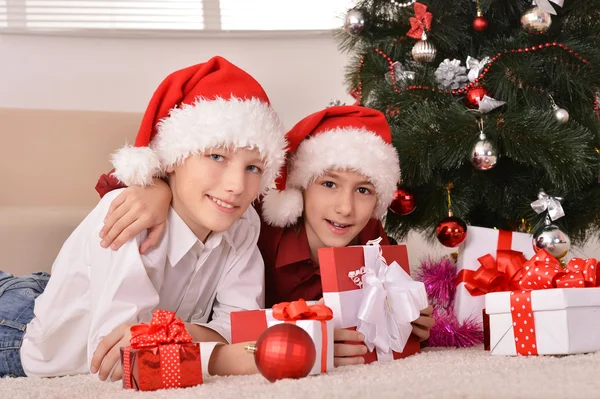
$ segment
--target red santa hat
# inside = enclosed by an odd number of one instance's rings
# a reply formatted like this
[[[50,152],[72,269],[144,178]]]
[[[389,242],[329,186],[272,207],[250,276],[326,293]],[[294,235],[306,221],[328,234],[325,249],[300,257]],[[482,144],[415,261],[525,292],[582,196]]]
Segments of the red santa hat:
[[[375,186],[377,197],[373,218],[379,218],[383,216],[392,200],[400,177],[400,170],[397,152],[392,143],[391,131],[384,115],[380,111],[358,106],[334,106],[310,115],[299,122],[286,135],[288,142],[288,160],[276,181],[276,190],[269,190],[263,200],[263,218],[271,225],[282,227],[295,224],[303,211],[303,202],[302,191],[316,178],[329,170],[352,170],[364,175]]]
[[[205,63],[196,65],[174,72],[165,79],[156,90],[145,112],[134,146],[125,146],[112,155],[112,160],[115,170],[112,174],[126,185],[146,185],[151,183],[153,176],[164,175],[168,168],[179,164],[191,155],[201,153],[210,148],[220,147],[257,149],[266,165],[262,179],[261,192],[272,185],[285,159],[285,130],[278,116],[271,107],[268,97],[259,83],[246,72],[221,57],[214,57]]]

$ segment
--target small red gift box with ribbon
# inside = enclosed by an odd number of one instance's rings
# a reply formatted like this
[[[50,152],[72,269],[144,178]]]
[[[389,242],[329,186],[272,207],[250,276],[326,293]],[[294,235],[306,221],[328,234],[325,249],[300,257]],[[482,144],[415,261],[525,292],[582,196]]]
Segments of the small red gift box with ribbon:
[[[458,275],[456,281],[457,288],[455,296],[454,309],[458,321],[462,322],[470,318],[482,323],[482,311],[485,305],[484,295],[490,292],[504,291],[516,288],[514,278],[515,270],[520,268],[526,260],[535,254],[532,243],[532,236],[529,234],[469,226],[469,232],[466,239],[459,248],[457,263]]]
[[[333,359],[333,326],[332,319],[333,315],[331,309],[324,305],[316,304],[310,305],[301,299],[297,301],[277,304],[271,309],[248,311],[231,312],[230,316],[231,322],[232,344],[243,342],[255,342],[265,330],[272,326],[283,323],[295,324],[307,332],[311,337],[315,345],[317,355],[315,363],[310,374],[319,374],[332,370],[334,366]]]
[[[198,343],[191,343],[192,337],[187,333],[184,323],[180,318],[176,318],[174,312],[157,310],[153,314],[151,323],[131,326],[131,346],[121,349],[121,364],[123,372],[123,388],[145,391],[162,389],[188,387],[203,384],[200,353],[200,347]]]
[[[525,263],[515,276],[514,280],[519,288],[511,291],[485,294],[486,311],[489,316],[490,339],[491,353],[495,355],[559,355],[594,352],[600,350],[600,281],[597,271],[598,263],[596,259],[571,259],[565,268],[545,250],[541,250]]]
[[[428,306],[426,292],[423,284],[412,280],[409,275],[410,271],[406,245],[379,246],[379,240],[374,240],[363,246],[354,246],[339,248],[321,248],[318,253],[324,300],[325,304],[332,308],[334,316],[334,327],[358,330],[365,335],[365,343],[369,350],[364,356],[366,363],[400,359],[420,352],[420,343],[417,337],[411,334],[412,328],[410,322],[419,317],[420,311]]]

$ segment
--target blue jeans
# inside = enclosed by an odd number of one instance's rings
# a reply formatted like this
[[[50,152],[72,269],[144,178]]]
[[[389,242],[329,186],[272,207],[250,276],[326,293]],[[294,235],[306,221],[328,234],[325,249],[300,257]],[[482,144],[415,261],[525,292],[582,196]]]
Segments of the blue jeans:
[[[0,377],[25,377],[20,358],[20,350],[27,325],[34,317],[33,313],[35,300],[44,290],[51,276],[44,272],[39,272],[21,277],[15,277],[7,273],[0,271]]]

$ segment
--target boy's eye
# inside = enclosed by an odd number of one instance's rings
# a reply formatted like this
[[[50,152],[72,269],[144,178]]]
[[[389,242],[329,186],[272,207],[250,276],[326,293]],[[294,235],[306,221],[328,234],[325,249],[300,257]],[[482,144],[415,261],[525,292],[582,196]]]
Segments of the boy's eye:
[[[224,160],[224,157],[220,155],[216,154],[210,154],[210,158],[215,161],[220,162]]]
[[[372,191],[369,189],[365,187],[359,187],[357,190],[359,193],[367,195],[368,194],[372,194]]]
[[[322,185],[328,188],[335,188],[336,186],[334,182],[328,181],[326,181],[322,183]]]
[[[250,172],[258,174],[262,174],[262,169],[254,165],[249,165],[247,168]]]

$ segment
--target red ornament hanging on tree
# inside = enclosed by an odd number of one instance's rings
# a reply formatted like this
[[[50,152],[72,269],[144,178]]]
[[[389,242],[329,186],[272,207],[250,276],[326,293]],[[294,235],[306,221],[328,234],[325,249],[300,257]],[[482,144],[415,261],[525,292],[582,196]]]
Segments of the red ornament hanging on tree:
[[[466,223],[461,218],[450,215],[440,221],[436,228],[436,234],[437,238],[441,244],[447,247],[455,247],[461,244],[465,240],[467,231]]]
[[[436,227],[436,237],[441,244],[447,247],[455,247],[461,244],[465,240],[467,232],[467,227],[465,222],[461,219],[453,215],[450,192],[453,187],[452,183],[450,183],[446,186],[448,203],[448,217],[443,218]]]
[[[394,195],[394,199],[390,205],[389,210],[394,213],[402,216],[407,215],[411,213],[415,210],[416,206],[415,200],[413,194],[399,186],[398,187]]]
[[[247,351],[254,354],[255,362],[260,373],[270,382],[274,382],[281,379],[290,378],[296,379],[306,377],[310,372],[315,362],[316,356],[316,350],[312,339],[308,333],[301,328],[293,324],[282,323],[271,327],[262,333],[255,344],[251,344],[246,347]]]
[[[479,0],[477,2],[477,16],[474,20],[472,24],[473,27],[475,31],[479,32],[483,32],[487,29],[489,24],[487,19],[484,17],[480,7]]]
[[[479,32],[483,32],[487,30],[489,24],[488,20],[484,17],[483,16],[479,16],[474,19],[472,25],[475,31]]]
[[[468,107],[473,109],[478,108],[479,104],[483,97],[489,93],[488,89],[482,86],[476,86],[468,91],[465,98],[465,102]]]

